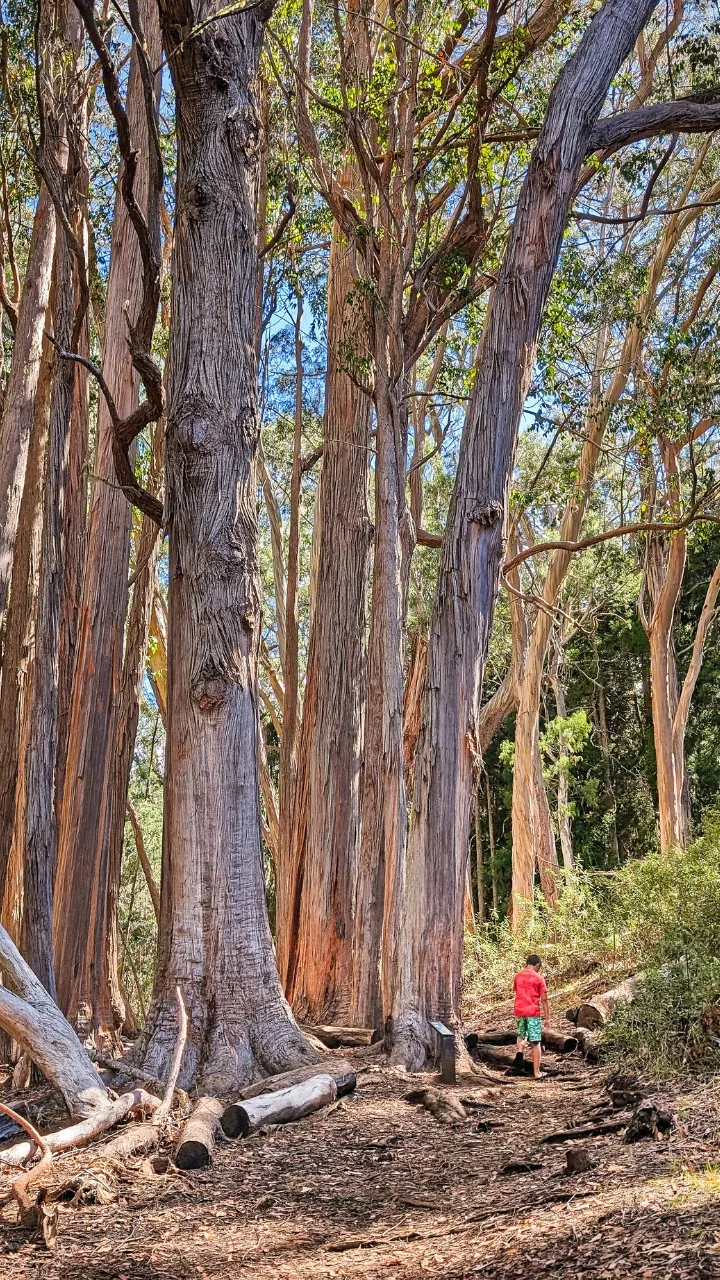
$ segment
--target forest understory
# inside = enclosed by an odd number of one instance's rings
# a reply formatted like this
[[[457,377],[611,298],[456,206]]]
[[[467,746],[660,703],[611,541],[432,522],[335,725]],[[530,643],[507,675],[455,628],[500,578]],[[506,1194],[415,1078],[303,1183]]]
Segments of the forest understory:
[[[76,1202],[61,1204],[56,1248],[50,1252],[17,1223],[16,1205],[5,1205],[0,1214],[0,1277],[14,1280],[150,1280],[240,1276],[253,1280],[297,1280],[301,1278],[460,1277],[637,1277],[641,1280],[680,1280],[720,1276],[720,1085],[717,1078],[686,1077],[661,1086],[638,1081],[645,1099],[672,1112],[676,1123],[669,1136],[627,1144],[621,1130],[569,1143],[544,1143],[547,1135],[597,1122],[598,1113],[623,1118],[608,1100],[617,1068],[588,1065],[578,1053],[544,1058],[553,1075],[537,1083],[496,1073],[461,1076],[455,1087],[442,1085],[432,1072],[409,1076],[373,1048],[329,1053],[351,1059],[359,1078],[355,1092],[296,1124],[273,1126],[252,1138],[220,1144],[210,1169],[183,1173],[161,1155],[129,1161],[113,1176],[103,1169],[101,1145],[55,1159],[49,1185],[94,1168]],[[427,1086],[466,1103],[467,1120],[441,1124],[425,1107],[406,1101],[407,1094]],[[564,1016],[565,1004],[598,988],[598,978],[581,989],[563,989],[553,1001],[553,1028],[573,1033]],[[592,1166],[587,1172],[566,1173],[567,1147],[585,1149]],[[513,1021],[509,1004],[476,1024],[486,1029],[507,1029]]]

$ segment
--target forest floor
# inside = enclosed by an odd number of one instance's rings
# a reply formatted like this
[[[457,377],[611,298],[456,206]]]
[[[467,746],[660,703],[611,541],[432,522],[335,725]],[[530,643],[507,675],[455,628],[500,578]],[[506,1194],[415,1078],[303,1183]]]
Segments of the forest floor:
[[[575,1277],[679,1280],[720,1276],[720,1080],[687,1079],[645,1090],[677,1117],[670,1137],[625,1145],[619,1133],[583,1140],[594,1167],[584,1174],[565,1174],[566,1144],[546,1145],[541,1140],[552,1132],[581,1123],[607,1096],[608,1066],[588,1067],[579,1055],[545,1058],[558,1074],[543,1081],[508,1079],[494,1086],[480,1076],[463,1078],[447,1092],[476,1099],[466,1122],[447,1126],[404,1097],[412,1089],[437,1084],[437,1076],[410,1076],[385,1066],[382,1059],[360,1050],[350,1055],[358,1070],[357,1092],[303,1121],[219,1148],[212,1168],[197,1173],[154,1172],[148,1160],[128,1163],[111,1203],[61,1206],[57,1246],[51,1253],[18,1224],[14,1203],[0,1209],[0,1278],[6,1280],[179,1280],[237,1276],[253,1280],[313,1280],[317,1277],[357,1280],[483,1277]],[[90,1151],[55,1160],[55,1168],[89,1165]],[[486,1027],[509,1027],[508,1009],[485,1020]],[[510,1162],[532,1165],[523,1172],[503,1173]]]

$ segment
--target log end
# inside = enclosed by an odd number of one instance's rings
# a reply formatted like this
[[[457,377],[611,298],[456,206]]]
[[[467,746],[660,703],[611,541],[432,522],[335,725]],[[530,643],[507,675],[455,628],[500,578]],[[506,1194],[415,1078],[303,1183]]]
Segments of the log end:
[[[173,1161],[177,1168],[184,1170],[200,1169],[208,1167],[210,1163],[210,1153],[206,1144],[196,1140],[189,1139],[182,1142],[174,1154]]]
[[[249,1124],[247,1114],[241,1105],[237,1103],[231,1103],[224,1111],[220,1119],[221,1126],[226,1137],[232,1139],[243,1138],[248,1134]]]

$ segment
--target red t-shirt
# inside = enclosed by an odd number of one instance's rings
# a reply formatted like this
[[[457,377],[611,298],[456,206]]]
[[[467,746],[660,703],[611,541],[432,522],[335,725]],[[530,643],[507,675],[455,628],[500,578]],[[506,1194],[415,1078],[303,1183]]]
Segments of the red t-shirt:
[[[514,982],[515,1000],[514,1011],[515,1017],[539,1017],[541,1012],[540,1003],[541,997],[547,994],[547,987],[544,979],[536,970],[527,968],[515,975]]]

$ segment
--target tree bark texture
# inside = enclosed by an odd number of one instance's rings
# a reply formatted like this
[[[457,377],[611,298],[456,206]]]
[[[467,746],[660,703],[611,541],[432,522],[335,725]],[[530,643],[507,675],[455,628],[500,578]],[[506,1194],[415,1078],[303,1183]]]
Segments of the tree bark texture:
[[[390,1032],[393,1059],[410,1067],[420,1067],[435,1052],[430,1017],[457,1024],[462,964],[462,913],[469,834],[469,808],[477,750],[476,734],[482,679],[502,557],[507,498],[519,422],[531,372],[539,330],[579,172],[611,80],[655,6],[653,0],[605,0],[557,81],[519,198],[514,225],[489,308],[479,354],[474,389],[462,435],[458,468],[444,538],[439,582],[431,630],[423,726],[418,747],[407,864],[405,914],[399,979]]]
[[[107,908],[114,759],[117,735],[130,542],[131,506],[117,486],[112,448],[113,429],[105,401],[100,396],[94,465],[96,480],[92,487],[88,524],[88,549],[78,635],[63,798],[61,808],[53,932],[58,1002],[67,1016],[100,1042],[114,1041],[123,1011],[108,952]],[[141,265],[138,244],[119,188],[115,206],[103,348],[103,371],[121,418],[132,412],[138,401],[138,380],[131,363],[125,307],[134,318],[141,302]],[[141,151],[135,191],[141,208],[147,199],[147,128],[141,80],[135,55],[132,58],[126,104],[134,145]],[[157,67],[161,54],[157,8],[149,0],[141,6],[150,63]]]
[[[368,442],[371,400],[347,371],[352,352],[363,352],[368,344],[365,313],[350,296],[358,274],[357,251],[335,223],[331,248],[328,293],[328,342],[323,457],[320,484],[318,554],[296,784],[292,846],[287,859],[283,856],[278,883],[278,957],[288,996],[299,1019],[308,1022],[343,1022],[349,1014],[353,927],[352,916],[358,861],[362,738],[365,674],[365,598],[371,529],[367,509]]]
[[[7,613],[2,679],[0,687],[0,900],[3,894],[16,824],[18,777],[24,704],[29,695],[29,675],[35,639],[35,601],[42,521],[42,482],[52,383],[53,350],[46,340],[35,394],[34,409],[14,551],[9,605]],[[21,766],[24,773],[24,751]]]
[[[19,305],[12,360],[0,424],[0,630],[4,624],[13,569],[13,555],[15,546],[42,355],[44,330],[50,291],[56,230],[55,210],[47,187],[41,182],[29,249],[24,283]]]
[[[267,10],[254,9],[209,21],[199,33],[182,39],[181,33],[214,15],[214,7],[203,3],[191,11],[182,1],[162,5],[161,23],[175,88],[178,141],[178,165],[166,451],[166,507],[170,540],[168,733],[159,953],[153,1000],[140,1050],[146,1068],[161,1079],[166,1076],[176,1037],[175,989],[181,989],[190,1022],[179,1084],[198,1084],[210,1094],[238,1088],[261,1075],[311,1060],[314,1053],[294,1022],[280,988],[266,910],[262,864],[258,778],[258,656],[260,629],[255,462],[259,433],[254,318],[256,267],[256,191],[260,137],[256,76]]]
[[[159,552],[159,528],[153,519],[143,514],[136,545],[136,568],[126,634],[119,698],[116,744],[113,763],[113,775],[109,823],[109,859],[106,907],[106,938],[108,979],[111,984],[117,983],[118,965],[118,914],[125,825],[131,770],[140,710],[141,693],[149,641],[150,621],[157,584],[157,563]],[[164,445],[163,438],[164,424],[161,420],[153,432],[153,448],[150,470],[150,489],[156,493],[162,472]],[[114,1003],[125,1005],[122,995],[118,990]]]

